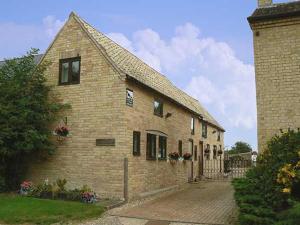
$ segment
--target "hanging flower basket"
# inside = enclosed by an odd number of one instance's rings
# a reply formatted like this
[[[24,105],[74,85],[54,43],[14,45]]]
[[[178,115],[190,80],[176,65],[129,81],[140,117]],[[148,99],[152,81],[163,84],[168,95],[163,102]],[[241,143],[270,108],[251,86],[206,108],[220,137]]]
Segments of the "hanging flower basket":
[[[69,136],[69,130],[67,126],[59,126],[55,129],[54,134],[55,135],[57,136],[57,140],[60,141],[66,140],[64,139]]]
[[[210,152],[210,150],[209,149],[205,149],[204,152],[205,154],[209,154]]]
[[[223,153],[223,151],[222,150],[218,150],[217,154],[218,152],[218,155],[222,155]]]
[[[192,156],[192,154],[187,152],[187,154],[186,152],[183,156],[184,160],[191,160]]]

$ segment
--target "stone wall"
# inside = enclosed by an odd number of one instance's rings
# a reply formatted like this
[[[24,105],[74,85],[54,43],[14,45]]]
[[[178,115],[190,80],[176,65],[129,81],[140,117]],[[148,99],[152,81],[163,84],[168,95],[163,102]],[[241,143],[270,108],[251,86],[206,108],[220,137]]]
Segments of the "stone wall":
[[[80,187],[85,184],[89,186],[101,195],[108,196],[123,197],[123,159],[126,155],[128,151],[126,147],[124,110],[125,84],[119,77],[109,64],[96,48],[85,33],[81,29],[76,21],[71,17],[43,59],[52,62],[47,74],[48,83],[54,86],[53,92],[57,95],[62,102],[70,104],[72,108],[62,114],[61,119],[67,118],[67,124],[70,129],[71,136],[61,143],[57,143],[58,147],[54,155],[50,157],[47,161],[37,161],[30,171],[29,176],[34,182],[41,182],[47,179],[51,182],[59,178],[66,178],[69,183],[69,187]],[[59,70],[59,59],[64,58],[75,57],[81,55],[81,63],[80,84],[59,86],[58,84]],[[104,146],[96,147],[96,139],[101,138],[114,138],[116,141],[116,146]],[[58,125],[58,120],[54,127]]]
[[[263,150],[267,142],[274,134],[279,133],[280,129],[285,131],[289,128],[296,129],[300,126],[300,76],[299,64],[300,60],[300,18],[293,19],[280,19],[263,22],[255,22],[252,26],[254,37],[255,66],[256,78],[258,129],[258,139],[259,151]]]
[[[191,175],[191,162],[180,163],[178,162],[173,165],[164,160],[146,160],[146,136],[147,130],[157,130],[168,134],[167,151],[178,151],[178,139],[183,141],[183,152],[187,152],[189,139],[193,139],[194,147],[196,144],[199,157],[199,142],[203,141],[205,146],[208,141],[212,145],[223,145],[223,133],[220,141],[217,141],[217,133],[211,133],[216,129],[209,126],[207,139],[202,139],[202,128],[199,119],[195,117],[195,134],[191,136],[191,113],[145,87],[122,79],[80,27],[72,15],[47,52],[44,59],[52,63],[46,74],[49,84],[54,86],[53,91],[62,102],[71,104],[72,108],[61,115],[61,119],[67,118],[67,125],[70,129],[72,135],[61,143],[57,142],[57,152],[45,161],[36,161],[29,171],[28,178],[36,182],[42,182],[46,179],[52,182],[59,178],[66,178],[70,188],[79,187],[86,184],[102,196],[122,198],[124,187],[124,175],[123,160],[127,156],[129,165],[129,197],[134,198],[142,193],[176,185],[186,183]],[[81,56],[80,84],[72,85],[58,85],[59,69],[59,59]],[[154,116],[153,111],[153,102],[155,96],[164,100],[164,115],[168,112],[173,114],[169,118]],[[141,131],[141,156],[132,156],[132,138],[133,131]],[[133,107],[126,106],[126,87],[134,90],[134,103]],[[106,139],[114,138],[116,142],[115,146],[96,146],[96,139]],[[198,161],[194,161],[194,177],[198,176],[199,167]],[[59,124],[60,120],[53,125],[53,129]]]
[[[194,179],[199,176],[199,161],[200,152],[199,147],[200,141],[204,142],[205,147],[208,142],[211,146],[216,145],[223,145],[223,132],[220,141],[217,141],[217,133],[213,134],[214,127],[208,126],[208,138],[202,139],[202,124],[200,120],[195,117],[195,134],[191,135],[191,118],[193,114],[171,102],[167,99],[152,91],[147,88],[138,85],[133,82],[127,82],[127,87],[134,91],[134,102],[133,107],[126,106],[127,135],[129,142],[129,148],[132,152],[132,131],[141,131],[141,155],[137,156],[129,155],[129,188],[130,198],[137,194],[178,184],[183,184],[187,182],[191,176],[191,162],[178,162],[173,165],[164,160],[146,160],[146,152],[147,130],[156,130],[167,134],[167,154],[171,152],[178,152],[178,141],[182,139],[183,153],[188,152],[189,146],[189,140],[192,139],[194,146],[194,153],[196,145],[198,156],[196,162],[193,157],[194,170],[193,168]],[[173,115],[167,118],[154,115],[153,108],[153,104],[154,98],[162,99],[164,103],[164,115],[170,113]],[[158,148],[158,139],[157,141],[157,150]]]

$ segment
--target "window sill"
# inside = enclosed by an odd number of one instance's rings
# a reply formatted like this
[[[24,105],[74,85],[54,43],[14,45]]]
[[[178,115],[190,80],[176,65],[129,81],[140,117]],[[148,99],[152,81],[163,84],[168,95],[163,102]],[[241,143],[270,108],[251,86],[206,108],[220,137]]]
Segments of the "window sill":
[[[146,158],[146,160],[151,161],[156,161],[156,158]]]
[[[140,153],[136,153],[132,155],[135,157],[138,157],[142,155]]]
[[[80,82],[78,83],[59,83],[58,86],[63,86],[76,85],[80,84]]]
[[[158,158],[159,161],[166,161],[168,159],[166,158]]]
[[[154,114],[155,116],[163,118],[163,115],[155,113]]]

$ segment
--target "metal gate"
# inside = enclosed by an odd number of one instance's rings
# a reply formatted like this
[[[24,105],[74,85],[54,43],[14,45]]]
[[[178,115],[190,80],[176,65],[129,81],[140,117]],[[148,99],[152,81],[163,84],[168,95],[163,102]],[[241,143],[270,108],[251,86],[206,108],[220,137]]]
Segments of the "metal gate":
[[[225,158],[213,159],[204,159],[203,162],[203,174],[204,178],[211,179],[226,179],[239,178],[244,177],[246,173],[252,165],[252,161],[241,157],[227,157],[224,159]]]

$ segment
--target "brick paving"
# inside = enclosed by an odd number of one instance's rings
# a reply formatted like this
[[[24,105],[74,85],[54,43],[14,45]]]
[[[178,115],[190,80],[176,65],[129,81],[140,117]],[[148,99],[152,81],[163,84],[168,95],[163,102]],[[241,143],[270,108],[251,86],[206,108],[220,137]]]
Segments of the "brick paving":
[[[200,182],[196,184],[190,184],[186,189],[158,199],[144,203],[144,204],[130,208],[124,209],[118,212],[114,212],[112,216],[117,216],[121,220],[126,221],[132,219],[137,221],[142,218],[142,224],[149,225],[163,225],[196,224],[234,224],[236,213],[236,207],[233,195],[233,189],[230,182],[218,181],[214,182]]]

